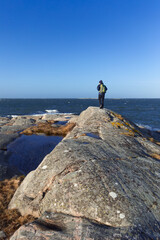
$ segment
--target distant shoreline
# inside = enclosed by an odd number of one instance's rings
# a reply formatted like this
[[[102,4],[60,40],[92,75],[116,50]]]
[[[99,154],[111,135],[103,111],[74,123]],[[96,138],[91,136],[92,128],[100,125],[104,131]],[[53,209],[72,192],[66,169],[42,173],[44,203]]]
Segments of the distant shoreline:
[[[37,100],[35,99],[40,100],[52,100],[50,99],[56,100],[65,99],[63,100],[67,99],[67,100],[71,99],[75,100],[73,99],[88,100],[86,99],[91,100],[97,100],[97,97],[93,98],[74,98],[72,97],[68,98],[70,97],[62,98],[64,97],[60,98],[62,97],[54,98],[55,97],[51,98],[11,98],[7,97],[5,98],[0,98],[0,100],[13,100],[11,99],[16,100]],[[115,98],[107,97],[107,94],[105,98],[111,100],[135,100],[133,99],[138,100],[147,100],[147,99],[149,100],[156,99],[154,100],[158,99],[159,101],[160,97],[158,98],[151,97],[150,99],[150,97],[146,98],[144,97],[138,98],[134,97],[136,98],[123,97],[125,98],[117,98],[119,97]]]

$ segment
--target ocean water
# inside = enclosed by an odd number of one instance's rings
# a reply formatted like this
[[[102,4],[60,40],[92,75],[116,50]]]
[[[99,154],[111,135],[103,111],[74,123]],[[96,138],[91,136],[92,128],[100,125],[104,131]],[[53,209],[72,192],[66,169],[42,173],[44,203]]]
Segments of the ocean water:
[[[60,113],[58,114],[68,113],[79,114],[90,106],[99,106],[98,99],[0,99],[0,116],[4,117],[5,116],[29,115],[46,114],[55,114]],[[105,99],[105,108],[112,110],[122,115],[138,125],[144,126],[150,129],[156,130],[160,130],[160,99]]]

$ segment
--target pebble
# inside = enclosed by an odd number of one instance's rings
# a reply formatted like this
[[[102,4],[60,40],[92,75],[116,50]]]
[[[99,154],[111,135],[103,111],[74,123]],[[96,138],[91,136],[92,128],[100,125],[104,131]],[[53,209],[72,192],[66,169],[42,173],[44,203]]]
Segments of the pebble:
[[[47,169],[47,165],[45,165],[41,168],[43,169]]]
[[[68,150],[64,150],[64,153],[68,153],[70,151]]]
[[[2,231],[0,231],[0,239],[6,239],[6,236],[4,232]]]
[[[122,219],[125,218],[125,214],[122,213],[118,216]]]
[[[110,192],[109,194],[113,199],[117,198],[117,194],[114,192]]]

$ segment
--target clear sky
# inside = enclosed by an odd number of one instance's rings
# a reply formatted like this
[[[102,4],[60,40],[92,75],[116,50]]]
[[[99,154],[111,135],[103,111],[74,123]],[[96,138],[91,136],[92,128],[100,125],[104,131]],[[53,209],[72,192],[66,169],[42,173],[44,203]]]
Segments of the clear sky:
[[[108,90],[106,97],[111,98],[160,98],[160,0],[0,0],[0,98],[93,98],[97,97],[97,92],[96,88],[101,78],[107,86]]]

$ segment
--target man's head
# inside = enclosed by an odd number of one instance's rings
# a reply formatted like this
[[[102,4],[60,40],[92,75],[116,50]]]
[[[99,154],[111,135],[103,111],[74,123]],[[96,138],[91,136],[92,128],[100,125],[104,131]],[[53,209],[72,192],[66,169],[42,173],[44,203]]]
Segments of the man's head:
[[[103,84],[103,81],[101,80],[98,82],[101,84]]]

